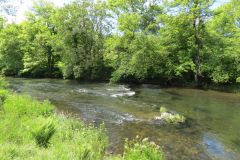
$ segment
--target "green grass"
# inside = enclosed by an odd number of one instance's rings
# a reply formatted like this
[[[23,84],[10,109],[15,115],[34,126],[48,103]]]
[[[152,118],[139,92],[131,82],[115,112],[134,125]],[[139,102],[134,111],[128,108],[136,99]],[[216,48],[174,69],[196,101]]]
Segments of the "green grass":
[[[120,154],[119,156],[105,157],[106,160],[164,160],[164,156],[162,151],[160,147],[153,142],[151,142],[146,138],[142,140],[137,137],[136,139],[130,141],[128,140],[125,141],[124,151],[122,157]]]
[[[6,78],[1,75],[0,76],[0,88],[3,89],[7,89],[9,85],[9,83],[4,79]]]
[[[0,157],[3,159],[60,159],[64,160],[73,159],[102,159],[104,155],[107,144],[107,137],[103,127],[98,128],[91,126],[86,126],[77,120],[54,114],[53,111],[53,106],[47,101],[43,102],[39,102],[27,96],[11,95],[5,101],[2,107],[2,111],[0,115],[0,133],[8,133],[0,135],[0,143],[2,147],[0,149]]]
[[[153,142],[149,142],[148,139],[144,139],[141,141],[138,139],[131,141],[126,141],[125,147],[124,150],[123,159],[126,160],[163,160],[164,158],[164,157],[161,150],[160,150],[159,146],[158,146]]]
[[[7,97],[9,94],[9,92],[5,89],[0,89],[0,106],[2,106],[4,101],[5,101]]]
[[[0,97],[5,97],[0,105],[0,134],[1,132],[0,140],[0,156],[1,160],[20,160],[24,159],[31,160],[89,160],[115,159],[128,160],[144,157],[144,160],[156,160],[154,159],[162,160],[162,152],[157,146],[145,141],[135,142],[128,141],[126,144],[123,156],[107,156],[105,152],[108,145],[108,140],[104,126],[103,124],[97,128],[91,125],[86,125],[76,119],[57,114],[54,113],[54,106],[48,101],[40,102],[28,96],[9,93],[5,88],[0,86]]]
[[[49,101],[40,102],[31,98],[30,96],[14,95],[10,95],[5,101],[4,105],[3,106],[3,111],[7,114],[13,114],[16,116],[20,117],[25,115],[30,116],[36,117],[41,116],[50,116],[53,112],[54,107],[50,103]]]

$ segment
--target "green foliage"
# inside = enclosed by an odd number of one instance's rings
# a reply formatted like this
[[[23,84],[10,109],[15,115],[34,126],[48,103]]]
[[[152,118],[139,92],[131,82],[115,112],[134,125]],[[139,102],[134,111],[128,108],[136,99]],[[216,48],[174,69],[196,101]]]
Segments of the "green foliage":
[[[0,70],[2,74],[9,75],[14,75],[29,77],[57,77],[70,78],[82,80],[107,80],[111,77],[110,81],[117,82],[150,82],[165,84],[191,83],[200,84],[206,83],[225,84],[236,83],[236,79],[240,76],[240,57],[239,38],[240,34],[239,23],[239,10],[240,6],[237,0],[232,0],[215,9],[211,7],[216,2],[213,0],[208,1],[204,0],[166,0],[163,4],[161,0],[155,0],[150,2],[142,0],[125,0],[118,1],[110,0],[90,1],[86,0],[80,1],[73,1],[61,7],[56,7],[51,2],[44,0],[39,0],[34,3],[33,9],[27,15],[27,19],[19,24],[7,24],[3,18],[0,18]]]
[[[108,65],[114,69],[111,80],[116,82],[119,81],[143,81],[147,79],[156,79],[160,77],[164,77],[164,72],[165,64],[163,63],[166,59],[166,54],[163,52],[162,47],[159,43],[160,41],[158,34],[159,33],[156,28],[158,20],[154,17],[163,10],[155,4],[151,4],[148,9],[144,7],[145,1],[132,1],[134,2],[127,1],[123,3],[110,1],[108,2],[111,4],[110,8],[113,12],[114,16],[118,17],[118,28],[121,33],[113,35],[106,39],[105,46],[104,59],[107,65]],[[152,17],[149,16],[151,13]]]
[[[236,80],[237,83],[240,83],[240,78],[239,76]]]
[[[34,138],[37,145],[41,147],[47,148],[50,142],[49,142],[51,138],[56,131],[56,128],[54,123],[53,120],[47,120],[46,122],[39,127],[37,127],[33,132],[32,130],[32,134]]]
[[[2,89],[0,89],[0,100],[1,102],[5,101],[7,97],[9,94],[8,90]],[[1,107],[1,103],[0,105]]]
[[[5,101],[4,106],[3,104],[3,109],[6,114],[13,114],[16,116],[20,116],[20,117],[25,115],[32,116],[40,116],[40,115],[44,116],[48,116],[52,114],[53,112],[53,107],[50,103],[49,101],[40,102],[36,100],[34,100],[30,97],[28,96],[10,95]]]
[[[53,22],[53,17],[56,11],[56,9],[53,4],[47,1],[37,1],[34,6],[33,13],[29,13],[28,17],[28,21],[21,24],[23,27],[23,31],[22,38],[26,42],[22,49],[25,53],[23,59],[24,68],[21,72],[21,74],[27,76],[29,75],[33,77],[54,77],[59,76],[55,73],[59,70],[56,65],[60,58],[54,47],[55,47],[56,35],[57,33],[56,28]]]
[[[238,20],[239,12],[239,5],[234,1],[228,3],[214,11],[219,12],[215,14],[211,7],[214,1],[206,1],[202,0],[198,1],[176,1],[167,1],[161,6],[158,1],[151,3],[149,7],[141,8],[145,2],[144,1],[118,2],[109,1],[110,8],[118,18],[118,28],[121,34],[116,34],[108,39],[105,44],[106,48],[104,57],[107,64],[113,67],[114,71],[112,75],[112,81],[116,81],[129,80],[133,79],[139,81],[148,81],[152,79],[164,80],[170,82],[174,81],[187,82],[195,81],[197,83],[211,82],[218,83],[230,83],[234,81],[239,73],[239,50],[238,39],[234,38],[239,34]],[[161,27],[157,28],[156,25],[154,31],[148,29],[157,24]],[[223,47],[225,42],[227,42],[223,50]]]
[[[22,68],[23,66],[22,60],[23,54],[22,49],[21,51],[22,41],[20,35],[21,26],[19,26],[15,24],[9,24],[7,27],[3,28],[0,32],[0,42],[1,40],[0,47],[0,68],[1,72],[0,74],[11,75],[17,75]]]
[[[0,75],[0,89],[6,89],[9,85],[9,83],[4,79],[6,78]]]
[[[72,77],[78,79],[89,79],[87,80],[104,79],[103,48],[104,37],[102,32],[104,27],[101,21],[105,18],[105,12],[102,8],[103,3],[97,4],[92,4],[87,1],[79,2],[81,1],[76,1],[72,3],[65,6],[58,11],[55,17],[55,21],[58,28],[59,33],[57,47],[61,53],[62,59],[60,64],[60,68],[63,73],[64,78]],[[88,12],[90,8],[91,12]],[[93,18],[90,17],[97,17]]]
[[[208,61],[206,61],[206,71],[210,74],[208,75],[212,80],[213,82],[218,83],[235,83],[236,78],[239,77],[240,59],[239,37],[240,29],[238,23],[240,15],[239,14],[240,4],[233,0],[221,6],[214,11],[215,15],[208,23],[207,28],[212,38],[208,43],[209,47],[213,49],[210,51],[211,55]]]
[[[148,139],[144,139],[141,141],[138,139],[131,141],[126,141],[126,143],[124,149],[123,159],[126,160],[135,160],[139,159],[144,160],[163,160],[164,158],[162,151],[159,146],[158,146],[153,142],[149,142]]]
[[[2,104],[5,100],[9,94],[9,91],[7,89],[9,85],[8,83],[3,76],[0,75],[0,106],[1,108]]]

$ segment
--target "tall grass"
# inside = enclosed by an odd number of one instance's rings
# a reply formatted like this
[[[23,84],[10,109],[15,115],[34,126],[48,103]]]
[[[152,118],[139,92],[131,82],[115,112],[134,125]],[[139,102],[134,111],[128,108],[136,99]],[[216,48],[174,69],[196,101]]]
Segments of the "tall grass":
[[[0,107],[1,107],[3,103],[9,94],[8,90],[7,89],[7,88],[9,85],[7,81],[5,81],[5,78],[0,75]]]
[[[4,104],[3,107],[3,111],[7,114],[15,114],[15,116],[20,116],[18,117],[24,116],[24,115],[37,117],[38,116],[45,116],[47,117],[53,114],[53,109],[54,109],[53,105],[51,105],[49,101],[45,100],[47,101],[40,102],[31,98],[30,96],[26,96],[18,95],[12,94],[14,95],[11,95],[6,99]]]
[[[0,77],[0,89],[7,89],[9,85],[9,83],[5,80],[5,76],[4,78],[1,74]]]
[[[147,138],[146,138],[142,140],[142,141],[138,139],[130,141],[126,141],[125,147],[124,150],[123,159],[126,160],[163,160],[163,158],[164,158],[161,150],[158,145],[157,145],[153,142],[149,142]]]
[[[153,142],[151,142],[146,138],[142,140],[138,138],[137,138],[133,140],[126,140],[124,148],[124,151],[122,156],[117,156],[107,157],[106,160],[164,160],[164,156],[162,151],[158,145],[157,145]]]
[[[56,115],[53,112],[53,106],[47,101],[43,102],[39,102],[33,99],[28,96],[10,95],[5,101],[2,108],[2,112],[0,114],[0,133],[5,133],[0,136],[0,157],[3,159],[12,159],[11,157],[18,159],[59,159],[63,160],[76,159],[103,159],[107,145],[107,137],[105,133],[104,127],[97,128],[92,126],[87,126],[76,120],[62,116]]]

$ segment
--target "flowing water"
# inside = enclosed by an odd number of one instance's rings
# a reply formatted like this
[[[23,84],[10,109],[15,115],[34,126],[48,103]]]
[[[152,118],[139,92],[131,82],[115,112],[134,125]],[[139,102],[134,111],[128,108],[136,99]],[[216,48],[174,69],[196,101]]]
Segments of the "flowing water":
[[[124,142],[125,138],[143,137],[147,137],[162,147],[167,160],[192,160],[200,159],[205,160],[211,159],[230,160],[240,160],[240,95],[236,94],[219,92],[208,90],[202,90],[178,88],[162,88],[158,86],[150,85],[131,86],[125,85],[112,85],[105,83],[79,83],[75,81],[67,80],[39,79],[30,79],[8,78],[12,88],[14,91],[28,94],[39,99],[48,99],[57,106],[58,111],[71,114],[80,118],[87,123],[93,123],[97,125],[104,122],[108,132],[110,143],[108,151],[117,154],[122,152]],[[178,126],[163,124],[152,120],[159,114],[159,108],[163,105],[169,109],[187,117],[187,124],[182,126]]]

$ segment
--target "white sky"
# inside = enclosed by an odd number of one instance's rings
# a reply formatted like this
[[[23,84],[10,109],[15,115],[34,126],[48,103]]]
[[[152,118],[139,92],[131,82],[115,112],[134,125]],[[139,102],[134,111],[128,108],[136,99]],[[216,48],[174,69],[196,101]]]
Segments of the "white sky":
[[[8,2],[3,4],[0,3],[0,9],[1,7],[2,9],[2,5],[12,6],[17,7],[17,11],[16,16],[10,16],[3,12],[0,13],[0,15],[2,15],[6,17],[9,22],[13,22],[18,23],[22,21],[23,19],[24,21],[26,11],[29,11],[31,8],[33,4],[34,0],[8,0]],[[70,2],[72,0],[47,0],[52,2],[56,5],[59,6],[61,6],[65,4]],[[0,10],[1,12],[1,9]]]
[[[25,15],[24,17],[26,11],[30,10],[33,4],[33,1],[35,0],[8,0],[7,5],[12,5],[18,8],[16,16],[8,16],[5,14],[0,13],[0,16],[1,15],[5,15],[7,18],[9,22],[14,22],[18,23],[24,20]],[[54,3],[54,4],[58,6],[62,6],[62,5],[70,2],[72,0],[48,0],[50,1]],[[212,7],[215,8],[219,6],[224,3],[228,2],[230,0],[217,0],[215,5]],[[0,2],[0,12],[1,12],[2,5]],[[7,3],[3,4],[6,5],[6,4]]]

